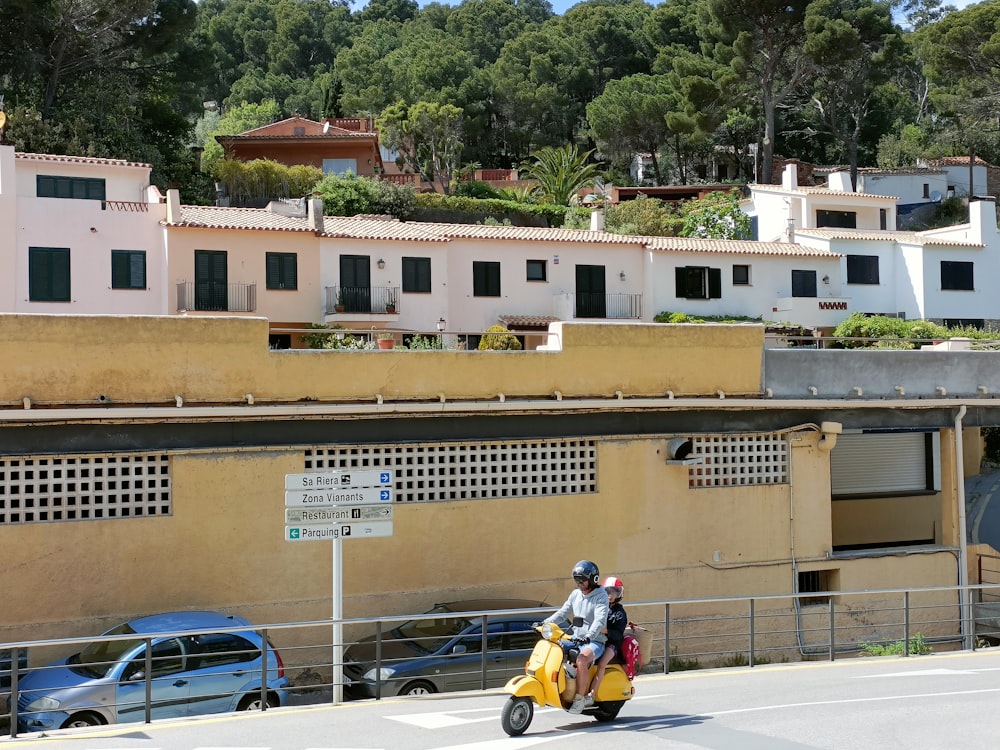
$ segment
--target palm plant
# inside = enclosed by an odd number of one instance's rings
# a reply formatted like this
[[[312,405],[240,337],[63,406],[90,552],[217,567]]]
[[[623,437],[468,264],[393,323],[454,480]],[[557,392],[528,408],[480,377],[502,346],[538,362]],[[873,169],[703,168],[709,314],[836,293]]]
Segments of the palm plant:
[[[589,162],[589,157],[595,152],[591,150],[580,154],[575,144],[568,144],[561,148],[545,147],[535,152],[529,161],[522,165],[521,169],[524,176],[538,181],[546,202],[569,206],[579,191],[590,184],[601,175],[600,164]]]

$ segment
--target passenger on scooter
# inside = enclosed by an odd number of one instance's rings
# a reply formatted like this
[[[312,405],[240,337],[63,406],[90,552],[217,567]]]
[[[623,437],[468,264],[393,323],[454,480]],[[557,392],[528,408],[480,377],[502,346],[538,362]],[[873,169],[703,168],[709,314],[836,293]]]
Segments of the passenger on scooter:
[[[558,611],[543,622],[572,622],[574,617],[582,617],[583,625],[572,628],[574,642],[581,646],[576,663],[576,693],[569,712],[575,714],[582,713],[583,709],[593,704],[593,698],[587,695],[590,666],[604,654],[609,603],[605,589],[599,585],[600,575],[597,565],[589,560],[582,560],[573,567],[572,575],[577,587]]]
[[[603,586],[608,596],[610,604],[606,630],[607,639],[605,652],[600,658],[597,664],[597,671],[587,697],[591,703],[604,677],[607,664],[618,654],[622,653],[622,644],[627,627],[633,627],[621,602],[624,587],[622,581],[612,575],[605,580]]]

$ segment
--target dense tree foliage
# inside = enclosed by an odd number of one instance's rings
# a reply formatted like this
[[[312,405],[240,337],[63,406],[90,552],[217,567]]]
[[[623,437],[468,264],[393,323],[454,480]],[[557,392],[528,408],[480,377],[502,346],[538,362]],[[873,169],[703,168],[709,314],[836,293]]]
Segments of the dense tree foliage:
[[[399,107],[447,113],[447,138],[430,127],[435,143],[415,142],[407,148],[440,182],[464,162],[502,169],[520,164],[541,150],[573,147],[603,161],[621,183],[637,151],[652,158],[652,182],[699,180],[699,167],[725,153],[733,177],[771,181],[774,156],[861,166],[911,166],[918,157],[975,153],[998,163],[1000,147],[994,104],[1000,87],[1000,2],[983,2],[959,11],[939,0],[606,0],[584,0],[558,16],[546,0],[465,0],[421,6],[414,0],[372,0],[362,7],[340,0],[0,0],[0,91],[10,122],[6,135],[19,149],[96,155],[152,162],[157,184],[177,180],[189,186],[203,185],[191,147],[207,148],[209,165],[219,157],[213,136],[242,126],[248,106],[269,118],[355,116],[389,119]]]

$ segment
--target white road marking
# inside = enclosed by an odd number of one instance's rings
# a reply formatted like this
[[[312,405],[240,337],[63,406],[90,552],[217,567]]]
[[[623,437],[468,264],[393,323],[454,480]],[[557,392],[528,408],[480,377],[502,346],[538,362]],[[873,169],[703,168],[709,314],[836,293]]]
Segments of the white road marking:
[[[857,703],[866,703],[925,698],[931,698],[992,693],[1000,692],[1000,688],[991,688],[989,689],[929,693],[848,699],[782,704],[718,711],[710,711],[702,712],[698,715],[715,716],[781,709],[829,705],[835,705]]]
[[[956,670],[944,668],[938,668],[936,669],[918,670],[905,672],[901,672],[872,675],[858,675],[853,677],[853,679],[874,679],[890,677],[930,676],[937,675],[968,675],[973,674],[978,670]]]
[[[433,750],[520,750],[556,740],[563,740],[573,737],[573,732],[554,736],[534,736],[506,737],[484,741],[436,748]]]

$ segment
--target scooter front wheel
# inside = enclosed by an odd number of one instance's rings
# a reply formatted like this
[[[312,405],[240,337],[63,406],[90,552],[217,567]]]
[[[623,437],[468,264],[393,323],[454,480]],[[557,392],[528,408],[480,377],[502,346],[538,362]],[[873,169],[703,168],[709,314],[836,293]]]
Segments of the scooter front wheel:
[[[523,697],[511,697],[502,709],[501,722],[503,730],[511,737],[518,736],[524,733],[532,721],[533,715],[533,702],[531,698]]]

